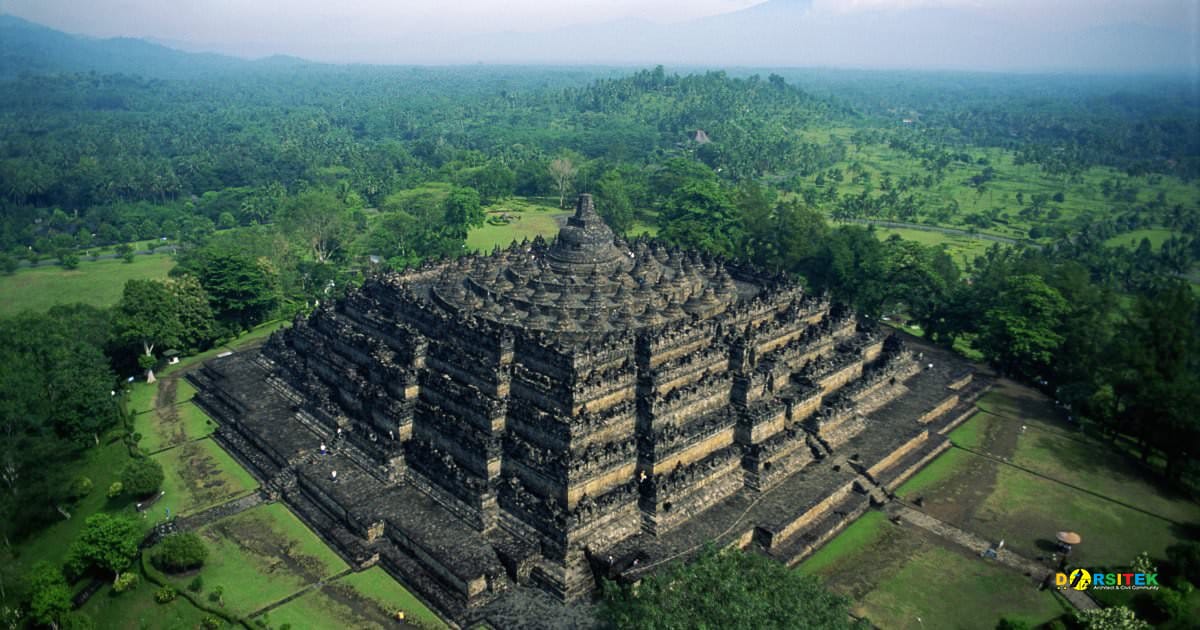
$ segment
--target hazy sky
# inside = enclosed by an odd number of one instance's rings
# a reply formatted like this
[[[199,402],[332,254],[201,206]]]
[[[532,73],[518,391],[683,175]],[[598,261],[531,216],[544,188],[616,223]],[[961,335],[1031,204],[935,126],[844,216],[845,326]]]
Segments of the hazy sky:
[[[250,56],[283,53],[330,61],[369,60],[384,46],[406,40],[461,36],[502,31],[544,31],[562,27],[632,18],[664,23],[680,22],[747,8],[763,0],[344,0],[335,3],[328,0],[0,0],[0,10],[69,32],[105,37],[120,36],[145,37]],[[1115,23],[1137,23],[1195,32],[1200,29],[1197,9],[1200,0],[811,0],[814,13],[835,13],[908,8],[952,7],[973,9],[993,19],[1031,29],[1050,31]],[[777,2],[805,3],[809,0],[773,0]]]

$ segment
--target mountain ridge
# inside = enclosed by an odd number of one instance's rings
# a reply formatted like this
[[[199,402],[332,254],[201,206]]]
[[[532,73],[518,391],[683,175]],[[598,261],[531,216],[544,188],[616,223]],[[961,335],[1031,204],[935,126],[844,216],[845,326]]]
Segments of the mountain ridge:
[[[1084,29],[1026,30],[971,10],[947,8],[878,9],[841,13],[816,11],[811,0],[771,0],[741,10],[667,25],[635,18],[573,25],[544,31],[495,33],[468,37],[403,37],[373,45],[386,52],[386,58],[369,46],[357,50],[342,63],[378,65],[580,65],[724,67],[797,67],[1016,72],[1095,72],[1196,71],[1198,64],[1195,34],[1135,24],[1109,24]],[[0,78],[27,73],[97,72],[138,74],[158,78],[184,78],[232,72],[304,67],[323,63],[279,53],[252,60],[213,51],[211,47],[133,38],[99,38],[65,33],[9,14],[0,14]]]

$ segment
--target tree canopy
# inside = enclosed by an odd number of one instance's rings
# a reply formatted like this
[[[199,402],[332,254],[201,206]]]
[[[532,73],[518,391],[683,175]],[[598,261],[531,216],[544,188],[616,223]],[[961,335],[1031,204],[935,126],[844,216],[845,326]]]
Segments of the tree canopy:
[[[829,629],[865,627],[851,622],[847,600],[826,590],[815,577],[804,575],[762,555],[732,550],[709,548],[693,561],[669,567],[645,578],[634,586],[619,586],[610,582],[605,583],[599,613],[601,622],[615,628],[638,628],[646,630],[709,628],[780,629],[791,628],[824,628]]]

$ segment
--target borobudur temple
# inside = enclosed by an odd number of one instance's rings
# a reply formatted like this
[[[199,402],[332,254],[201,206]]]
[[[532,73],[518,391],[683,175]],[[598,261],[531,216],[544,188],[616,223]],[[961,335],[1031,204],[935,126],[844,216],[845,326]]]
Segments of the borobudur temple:
[[[556,626],[555,614],[529,616],[529,602],[563,610],[594,592],[601,578],[633,580],[670,560],[685,559],[713,540],[796,563],[949,445],[944,433],[966,418],[987,381],[945,351],[885,334],[783,276],[646,239],[618,240],[584,196],[552,244],[541,239],[373,278],[341,300],[324,304],[258,349],[212,360],[189,376],[200,390],[195,400],[218,421],[217,440],[259,478],[270,498],[282,500],[356,567],[379,563],[455,624],[489,620],[496,625]]]

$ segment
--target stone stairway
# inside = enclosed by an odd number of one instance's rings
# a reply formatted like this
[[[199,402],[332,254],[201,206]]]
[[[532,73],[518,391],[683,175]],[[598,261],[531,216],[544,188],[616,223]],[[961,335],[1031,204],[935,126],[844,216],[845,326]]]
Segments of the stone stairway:
[[[264,495],[258,491],[254,493],[237,498],[188,516],[179,518],[172,522],[176,531],[189,531],[197,529],[216,521],[245,511],[264,503]]]

